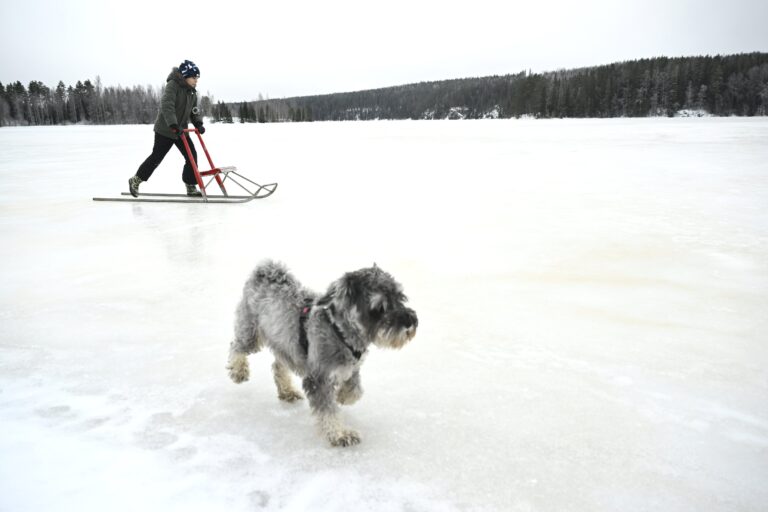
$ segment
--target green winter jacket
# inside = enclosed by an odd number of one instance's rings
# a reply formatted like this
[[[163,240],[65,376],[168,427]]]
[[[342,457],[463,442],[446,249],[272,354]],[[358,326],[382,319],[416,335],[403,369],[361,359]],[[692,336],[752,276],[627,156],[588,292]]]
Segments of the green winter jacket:
[[[153,130],[159,134],[172,139],[176,139],[180,136],[171,133],[170,124],[177,124],[181,130],[187,128],[190,121],[195,125],[202,124],[202,120],[197,105],[196,89],[188,85],[177,67],[174,67],[168,77],[162,96],[160,110]]]

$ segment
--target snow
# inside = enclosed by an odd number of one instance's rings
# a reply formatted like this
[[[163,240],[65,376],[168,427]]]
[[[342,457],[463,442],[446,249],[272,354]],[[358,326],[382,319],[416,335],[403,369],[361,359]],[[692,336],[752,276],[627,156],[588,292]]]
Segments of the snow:
[[[654,119],[434,121],[257,125],[209,125],[205,140],[217,165],[235,165],[249,177],[280,185],[271,198],[242,205],[205,205],[97,203],[91,197],[118,194],[151,148],[151,126],[0,128],[0,319],[0,511],[58,510],[483,511],[760,511],[768,501],[768,346],[765,342],[768,325],[768,118],[658,118]],[[224,369],[235,307],[245,278],[259,259],[282,259],[306,285],[320,291],[344,272],[377,263],[402,282],[421,323],[416,339],[400,351],[373,350],[362,371],[365,396],[342,413],[346,423],[362,432],[363,444],[349,449],[330,448],[317,433],[306,403],[286,404],[277,401],[267,353],[251,356],[252,380],[239,386],[230,382]],[[181,157],[173,150],[142,191],[181,191]]]
[[[683,110],[678,110],[675,114],[676,117],[711,117],[712,115],[704,109],[681,109]]]

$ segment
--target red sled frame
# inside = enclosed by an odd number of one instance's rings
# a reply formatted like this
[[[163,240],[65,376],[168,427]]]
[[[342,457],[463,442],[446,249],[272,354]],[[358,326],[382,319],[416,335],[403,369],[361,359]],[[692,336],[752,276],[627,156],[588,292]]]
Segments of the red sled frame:
[[[183,129],[181,136],[183,144],[194,173],[202,197],[192,197],[185,194],[139,193],[139,197],[103,198],[93,198],[94,201],[156,202],[199,203],[211,203],[218,204],[247,202],[252,200],[265,198],[274,193],[277,187],[277,183],[261,185],[238,173],[235,166],[221,167],[216,167],[198,129]],[[187,138],[192,132],[196,133],[210,166],[210,170],[201,172],[192,154],[191,148]],[[227,179],[244,190],[249,195],[229,195],[225,187]],[[215,180],[223,195],[216,195],[208,194],[208,188]],[[247,182],[254,190],[249,189],[243,182]],[[123,192],[122,196],[130,196],[130,192]],[[205,184],[203,177],[211,177]]]

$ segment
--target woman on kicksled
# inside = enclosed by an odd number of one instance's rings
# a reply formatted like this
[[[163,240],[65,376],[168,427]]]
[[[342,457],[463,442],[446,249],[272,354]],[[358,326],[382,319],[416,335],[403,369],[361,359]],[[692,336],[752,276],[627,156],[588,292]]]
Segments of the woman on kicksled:
[[[137,198],[139,194],[139,186],[142,182],[147,181],[174,144],[184,156],[185,164],[183,168],[182,179],[186,186],[187,196],[202,197],[197,187],[192,166],[181,139],[183,131],[191,121],[201,134],[205,132],[197,104],[196,86],[200,73],[199,68],[191,61],[185,60],[178,68],[174,67],[167,79],[167,83],[162,96],[159,112],[154,127],[155,137],[151,155],[140,165],[135,175],[128,180],[130,193]],[[190,137],[186,137],[196,164],[198,155]]]

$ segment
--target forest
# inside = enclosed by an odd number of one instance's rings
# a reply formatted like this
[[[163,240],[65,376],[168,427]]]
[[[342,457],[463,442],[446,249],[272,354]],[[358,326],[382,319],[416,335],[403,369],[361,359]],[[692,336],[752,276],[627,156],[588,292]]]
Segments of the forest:
[[[201,111],[215,122],[292,122],[391,119],[465,119],[533,117],[538,118],[635,117],[687,115],[744,116],[768,116],[768,53],[643,59],[585,68],[536,73],[525,71],[515,74],[425,82],[354,92],[243,102],[215,102],[210,93],[201,97]],[[98,76],[95,81],[78,81],[74,87],[60,82],[53,89],[36,80],[25,85],[18,81],[5,85],[0,82],[0,126],[80,124],[149,124],[155,121],[163,86],[103,86]]]
[[[32,81],[26,87],[19,81],[5,85],[0,81],[0,126],[11,126],[79,124],[150,124],[156,121],[163,86],[103,87],[98,76],[94,83],[90,80],[78,81],[75,86],[67,86],[60,80],[55,88],[51,88],[39,81]],[[204,95],[201,99],[201,107],[209,113],[211,110],[211,98]]]
[[[263,121],[362,120],[377,119],[463,119],[529,117],[542,118],[584,118],[672,116],[686,110],[688,115],[751,116],[768,114],[768,53],[750,53],[741,55],[642,59],[600,66],[543,73],[521,72],[517,74],[418,83],[372,90],[254,102],[237,106],[242,111],[246,109],[257,114],[248,120]]]

